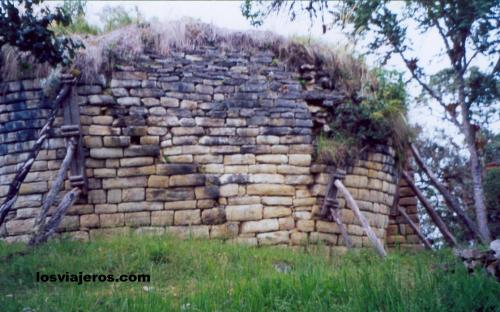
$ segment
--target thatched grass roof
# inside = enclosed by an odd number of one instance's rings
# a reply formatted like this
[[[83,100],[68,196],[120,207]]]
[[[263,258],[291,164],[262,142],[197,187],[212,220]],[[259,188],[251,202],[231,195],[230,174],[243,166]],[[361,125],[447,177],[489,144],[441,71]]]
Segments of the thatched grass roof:
[[[270,32],[256,31],[232,31],[214,26],[209,24],[190,20],[182,20],[142,25],[133,24],[107,33],[95,36],[87,35],[74,35],[74,38],[81,40],[86,48],[78,51],[73,64],[81,71],[83,80],[90,80],[98,74],[110,69],[113,59],[132,60],[148,51],[167,56],[173,51],[194,51],[197,47],[209,45],[217,47],[222,51],[255,51],[270,50],[282,61],[293,70],[304,64],[312,64],[326,72],[337,88],[351,94],[362,90],[365,83],[374,81],[370,76],[366,65],[349,51],[332,48],[320,43],[301,43]],[[35,64],[33,59],[26,53],[22,54],[10,47],[2,47],[1,56],[3,65],[0,69],[2,80],[6,81],[18,79],[23,76],[23,67],[30,76],[45,77],[50,70],[48,64]]]

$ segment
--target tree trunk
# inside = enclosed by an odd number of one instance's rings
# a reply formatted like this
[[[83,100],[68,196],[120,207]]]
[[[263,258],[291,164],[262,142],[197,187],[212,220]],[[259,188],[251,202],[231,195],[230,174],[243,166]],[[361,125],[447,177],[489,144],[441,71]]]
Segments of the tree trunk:
[[[362,225],[364,230],[371,242],[372,242],[373,246],[381,257],[385,257],[386,253],[382,245],[370,226],[369,223],[359,209],[354,199],[351,195],[349,191],[345,187],[340,180],[335,180],[334,183],[338,190],[342,192],[348,204]]]
[[[414,144],[411,144],[410,147],[417,164],[422,171],[428,176],[433,186],[440,192],[449,208],[456,213],[462,222],[473,235],[477,238],[486,243],[483,238],[476,225],[463,209],[460,207],[459,203],[451,194],[448,190],[438,179],[427,166],[422,159],[418,150]]]
[[[32,237],[32,241],[38,236],[45,231],[45,222],[48,212],[61,188],[72,160],[75,149],[75,142],[73,137],[68,140],[68,144],[66,154],[61,164],[61,166],[49,192],[44,202],[41,210],[38,216],[35,221],[34,228],[34,236]],[[32,244],[31,240],[29,244]]]
[[[469,108],[466,102],[465,83],[464,77],[458,69],[457,71],[457,78],[459,85],[458,91],[459,93],[459,103],[461,110],[461,117],[462,119],[461,130],[465,137],[466,144],[470,155],[469,166],[473,183],[473,194],[475,206],[476,217],[479,233],[481,234],[483,242],[488,243],[492,240],[488,226],[487,217],[487,209],[485,204],[482,180],[482,170],[476,145],[476,138],[475,131],[472,126],[470,120],[471,116]]]
[[[37,246],[47,241],[47,240],[57,229],[62,219],[66,213],[69,208],[75,203],[82,191],[79,187],[76,187],[66,194],[59,205],[49,221],[46,226],[43,232],[37,233],[30,242],[30,246]]]
[[[420,201],[433,221],[434,222],[449,245],[453,247],[457,245],[457,242],[455,238],[451,233],[446,225],[442,219],[433,208],[431,204],[430,204],[422,193],[416,186],[406,171],[402,171],[402,177],[406,180],[408,184]]]
[[[403,209],[399,206],[397,206],[397,208],[399,212],[405,219],[410,226],[416,233],[419,238],[427,249],[432,250],[432,247],[430,243],[420,231],[418,227],[411,219],[405,211],[404,209]]]
[[[48,133],[51,128],[61,104],[68,94],[71,87],[67,83],[60,91],[55,99],[53,107],[47,121],[40,131],[38,140],[36,141],[29,154],[28,158],[20,169],[19,169],[9,187],[9,190],[3,202],[0,206],[0,226],[2,225],[6,217],[16,200],[20,187],[30,170],[41,148],[44,141],[48,136]]]

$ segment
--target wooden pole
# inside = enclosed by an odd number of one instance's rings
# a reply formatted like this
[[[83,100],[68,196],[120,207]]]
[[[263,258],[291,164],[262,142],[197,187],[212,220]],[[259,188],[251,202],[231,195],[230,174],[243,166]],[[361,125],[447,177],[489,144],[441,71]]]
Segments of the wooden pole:
[[[405,219],[412,229],[415,231],[419,238],[427,249],[432,250],[432,246],[430,243],[421,232],[418,227],[411,219],[405,211],[405,210],[399,206],[397,207],[399,212]]]
[[[369,223],[361,212],[354,199],[350,193],[340,180],[335,180],[334,184],[340,192],[342,192],[345,198],[347,203],[350,207],[362,225],[362,227],[372,243],[373,246],[377,252],[381,257],[385,257],[386,253],[382,245],[370,226]]]
[[[353,245],[351,240],[345,227],[338,213],[338,209],[331,209],[331,216],[338,226],[344,241],[348,249],[352,249]]]
[[[59,205],[44,229],[44,232],[37,233],[37,234],[30,242],[30,246],[36,246],[41,244],[45,242],[57,229],[63,217],[66,213],[69,208],[75,203],[82,191],[79,187],[76,187],[66,194]]]
[[[442,219],[437,213],[422,193],[416,186],[406,171],[402,171],[402,177],[406,180],[408,184],[422,204],[422,205],[426,210],[429,215],[440,231],[447,242],[451,247],[455,247],[457,245],[457,241],[448,228]]]
[[[484,243],[488,242],[482,237],[476,225],[463,209],[460,206],[458,202],[432,172],[424,162],[418,150],[414,144],[411,144],[410,146],[413,155],[418,166],[429,178],[433,186],[440,192],[449,208],[456,213],[459,218],[462,222],[472,234],[474,236],[480,239]]]
[[[35,221],[34,228],[34,235],[30,242],[36,239],[39,235],[45,231],[45,222],[48,212],[61,188],[64,181],[69,167],[72,161],[76,146],[74,137],[68,140],[68,145],[66,150],[66,154],[62,162],[61,166],[49,192],[44,202],[41,210],[38,216]]]
[[[26,161],[17,172],[13,180],[9,186],[9,190],[3,202],[0,206],[0,227],[5,220],[7,215],[17,198],[20,187],[30,170],[41,148],[44,141],[48,136],[62,102],[67,96],[69,93],[71,86],[67,84],[65,84],[56,97],[52,110],[45,124],[40,131],[38,140],[35,143],[30,152]]]

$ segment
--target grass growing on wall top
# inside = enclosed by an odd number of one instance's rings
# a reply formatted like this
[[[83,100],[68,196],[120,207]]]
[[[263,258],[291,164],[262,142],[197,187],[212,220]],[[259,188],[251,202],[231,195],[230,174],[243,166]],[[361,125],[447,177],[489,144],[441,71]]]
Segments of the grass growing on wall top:
[[[500,284],[481,273],[470,275],[448,252],[411,254],[393,253],[383,262],[372,252],[354,252],[342,258],[327,259],[319,254],[299,252],[275,247],[257,248],[232,245],[216,241],[180,241],[166,237],[141,237],[131,236],[86,243],[64,241],[52,242],[25,256],[18,256],[5,260],[4,256],[16,250],[19,246],[0,245],[0,256],[3,264],[0,268],[0,306],[3,311],[19,311],[28,307],[37,311],[498,311],[500,306],[499,298]],[[48,274],[71,272],[99,273],[108,274],[141,273],[151,274],[151,282],[147,284],[121,283],[91,283],[82,285],[51,283],[35,283],[36,271]],[[280,263],[292,268],[287,274],[275,268]],[[443,264],[449,267],[447,271],[442,269]]]

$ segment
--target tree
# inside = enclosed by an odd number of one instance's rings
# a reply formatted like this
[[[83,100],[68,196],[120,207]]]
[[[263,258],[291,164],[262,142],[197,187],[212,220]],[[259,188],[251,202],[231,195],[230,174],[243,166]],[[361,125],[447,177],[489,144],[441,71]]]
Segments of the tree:
[[[24,52],[30,52],[36,59],[40,63],[48,62],[52,66],[59,64],[68,65],[74,56],[74,50],[82,46],[69,38],[60,36],[56,36],[50,28],[53,24],[66,26],[71,23],[71,16],[62,7],[56,7],[53,11],[46,7],[41,7],[37,13],[33,6],[41,4],[42,0],[19,0],[15,2],[10,0],[1,0],[0,5],[0,47],[7,44],[14,47]],[[23,7],[22,11],[18,7]]]
[[[351,36],[368,40],[367,48],[371,51],[382,52],[386,61],[394,55],[402,60],[412,78],[422,89],[427,98],[440,105],[444,110],[443,118],[451,122],[464,137],[464,145],[468,152],[467,162],[472,181],[472,190],[477,224],[482,241],[487,242],[491,240],[488,224],[483,185],[483,169],[481,158],[484,145],[480,129],[486,125],[479,122],[489,121],[498,110],[500,81],[500,3],[496,0],[462,0],[454,1],[440,0],[408,1],[401,4],[402,8],[395,8],[394,2],[383,0],[365,0],[361,1],[349,0],[332,4],[325,0],[295,1],[274,0],[269,2],[261,1],[253,2],[248,0],[242,6],[242,13],[255,25],[260,25],[265,17],[278,12],[286,11],[293,20],[300,11],[306,11],[312,19],[320,17],[324,33],[332,26],[340,26],[349,31]],[[409,22],[416,23],[422,37],[433,31],[437,32],[441,38],[449,64],[447,68],[435,74],[427,73],[412,49],[412,43],[408,34]],[[480,55],[489,61],[491,70],[482,70],[472,65]]]

